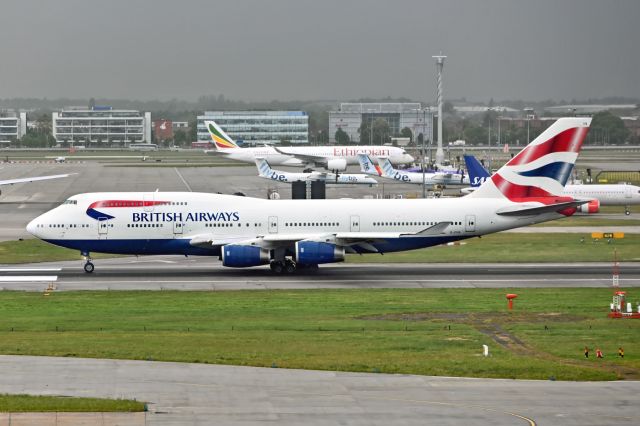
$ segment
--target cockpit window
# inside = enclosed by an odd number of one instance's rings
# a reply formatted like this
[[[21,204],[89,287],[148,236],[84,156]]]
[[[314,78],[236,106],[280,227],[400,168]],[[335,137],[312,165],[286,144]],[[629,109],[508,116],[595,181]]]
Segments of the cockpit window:
[[[63,205],[68,204],[78,205],[77,204],[77,200],[69,199],[65,201],[64,200]]]

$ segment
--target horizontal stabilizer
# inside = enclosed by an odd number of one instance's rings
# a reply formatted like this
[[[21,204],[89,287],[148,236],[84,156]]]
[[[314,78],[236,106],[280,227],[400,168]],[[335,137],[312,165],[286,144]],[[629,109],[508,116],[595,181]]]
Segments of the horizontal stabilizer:
[[[533,205],[529,203],[525,203],[513,205],[500,209],[495,213],[504,216],[528,216],[554,212],[558,212],[565,209],[579,206],[590,201],[587,200],[576,200],[578,201],[573,201],[557,203],[542,206],[538,205]]]

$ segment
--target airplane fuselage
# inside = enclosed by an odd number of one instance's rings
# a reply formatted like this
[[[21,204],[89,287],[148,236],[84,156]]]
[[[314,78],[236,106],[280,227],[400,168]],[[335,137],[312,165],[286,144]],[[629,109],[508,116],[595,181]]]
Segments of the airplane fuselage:
[[[569,196],[576,198],[590,198],[597,199],[601,205],[620,206],[627,206],[640,204],[640,187],[634,185],[616,184],[567,184],[564,189],[563,194]]]
[[[371,245],[375,250],[355,246],[357,252],[389,252],[423,248],[559,218],[560,214],[554,212],[524,217],[512,217],[495,214],[500,207],[513,204],[507,200],[462,198],[452,199],[375,200],[361,199],[327,200],[270,200],[214,194],[178,192],[128,193],[81,193],[68,199],[65,203],[33,220],[27,228],[30,233],[53,244],[86,252],[98,252],[141,255],[150,254],[220,255],[220,246],[204,247],[192,243],[204,237],[229,243],[244,241],[266,236],[295,240],[318,238],[337,233],[346,233],[354,238],[361,238],[382,233],[415,233],[442,222],[451,222],[444,232],[437,235],[392,237],[372,240]]]
[[[400,148],[389,146],[354,146],[350,147],[340,146],[319,146],[317,147],[284,147],[280,148],[283,152],[305,156],[312,156],[328,160],[339,159],[345,159],[348,165],[354,165],[358,164],[357,154],[364,153],[372,157],[377,157],[381,156],[388,157],[393,164],[408,164],[412,162],[413,158]],[[277,151],[272,147],[264,146],[266,147],[244,148],[228,148],[210,152],[219,155],[223,155],[233,160],[253,163],[256,158],[263,158],[269,162],[272,166],[304,166],[311,163]]]

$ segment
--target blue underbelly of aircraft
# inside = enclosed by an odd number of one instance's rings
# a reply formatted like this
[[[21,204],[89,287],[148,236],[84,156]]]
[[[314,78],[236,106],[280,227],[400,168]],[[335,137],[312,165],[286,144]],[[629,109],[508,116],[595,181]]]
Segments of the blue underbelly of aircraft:
[[[189,255],[220,256],[220,247],[213,247],[209,249],[192,246],[189,239],[126,239],[84,240],[50,239],[45,241],[55,245],[86,252],[138,255]],[[439,245],[472,237],[461,235],[457,236],[435,237],[419,237],[391,239],[384,242],[377,242],[371,244],[380,252],[385,253],[417,249]],[[354,244],[353,248],[359,253],[370,253],[372,252]]]

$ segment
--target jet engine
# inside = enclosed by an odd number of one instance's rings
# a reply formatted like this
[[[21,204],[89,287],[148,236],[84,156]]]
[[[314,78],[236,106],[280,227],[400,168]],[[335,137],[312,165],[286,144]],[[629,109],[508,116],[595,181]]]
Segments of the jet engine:
[[[227,245],[222,247],[221,256],[223,266],[232,267],[247,267],[268,264],[270,260],[270,255],[269,250],[260,247],[248,245]]]
[[[583,213],[591,214],[598,213],[599,211],[600,204],[599,200],[595,199],[594,199],[586,203],[579,206],[578,207],[578,212]]]
[[[345,255],[345,250],[344,248],[331,243],[308,241],[300,241],[295,243],[295,254],[297,263],[303,265],[314,265],[326,263],[340,262],[344,261]]]
[[[345,159],[339,158],[337,159],[331,159],[327,161],[327,169],[333,171],[342,171],[346,170],[347,166],[347,163]]]

